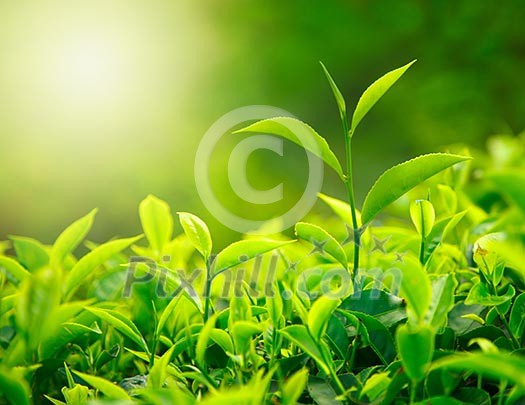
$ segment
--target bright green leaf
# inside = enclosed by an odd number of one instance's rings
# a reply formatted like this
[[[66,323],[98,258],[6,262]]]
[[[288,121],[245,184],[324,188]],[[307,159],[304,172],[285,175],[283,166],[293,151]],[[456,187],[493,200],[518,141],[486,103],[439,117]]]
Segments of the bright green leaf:
[[[396,334],[396,341],[400,358],[407,374],[411,380],[419,382],[424,378],[430,366],[434,349],[434,340],[435,334],[431,327],[423,325],[415,328],[405,324],[398,327]]]
[[[442,153],[434,153],[420,156],[392,167],[383,173],[378,179],[366,196],[361,213],[363,224],[368,224],[382,210],[410,190],[425,180],[445,169],[460,162],[470,159],[469,157]]]
[[[414,200],[410,205],[410,215],[411,219],[419,234],[425,239],[430,233],[434,225],[435,217],[435,212],[434,208],[430,202],[426,200]]]
[[[405,298],[407,302],[407,310],[409,319],[416,323],[421,323],[425,317],[430,306],[432,293],[430,281],[426,272],[420,263],[412,258],[405,257],[402,263],[397,263],[396,266],[402,271],[401,290],[401,296]]]
[[[180,222],[187,237],[198,251],[202,254],[205,259],[208,259],[212,251],[212,239],[207,225],[198,217],[192,214],[184,212],[178,212]]]
[[[67,278],[65,289],[66,296],[70,297],[80,285],[85,278],[95,271],[97,267],[103,264],[113,256],[130,246],[143,236],[137,236],[129,238],[113,240],[97,247],[79,260],[71,270]]]
[[[344,98],[335,82],[325,66],[321,61],[320,63],[327,79],[331,88],[333,94],[336,100],[340,114],[342,120],[346,120],[346,104]]]
[[[165,381],[168,376],[168,367],[172,357],[173,353],[175,347],[173,346],[163,354],[160,358],[156,360],[153,366],[150,370],[148,376],[147,385],[153,389],[161,389]]]
[[[64,387],[61,392],[66,400],[66,404],[70,405],[87,405],[89,397],[89,389],[85,386],[78,384],[71,388]]]
[[[171,239],[173,231],[173,219],[169,205],[164,201],[152,195],[148,195],[148,197],[141,202],[139,208],[139,214],[143,230],[149,242],[150,246],[156,254],[162,253],[165,246]]]
[[[213,273],[215,276],[235,266],[260,255],[282,247],[296,241],[279,241],[250,239],[236,242],[228,246],[217,255],[213,263]]]
[[[346,202],[326,195],[318,192],[318,197],[330,207],[334,213],[342,219],[345,223],[349,225],[353,225],[352,220],[352,213],[350,205]],[[360,213],[356,212],[358,219],[358,224],[360,224]]]
[[[325,252],[329,254],[341,264],[346,269],[348,265],[348,260],[345,251],[335,238],[322,228],[316,225],[303,222],[298,222],[295,227],[295,232],[298,238],[305,240],[313,244],[315,248]]]
[[[0,270],[6,273],[6,274],[11,281],[19,283],[32,275],[28,271],[15,260],[10,258],[6,256],[0,256]]]
[[[438,329],[446,324],[448,314],[454,306],[454,293],[458,284],[453,274],[451,274],[440,276],[432,280],[432,295],[430,307],[427,313],[426,318],[434,328]]]
[[[247,127],[237,131],[235,133],[253,132],[269,134],[281,137],[297,144],[323,160],[329,166],[334,169],[339,176],[344,179],[343,170],[337,158],[330,148],[325,139],[318,134],[315,130],[305,123],[296,119],[287,117],[278,117],[257,122]]]
[[[150,352],[142,335],[135,324],[126,316],[116,311],[108,309],[92,307],[87,307],[86,310],[92,313],[113,327],[139,345],[139,347],[147,353]]]
[[[250,321],[237,321],[232,327],[230,333],[233,339],[237,355],[238,354],[244,354],[248,351],[249,347],[249,343],[252,337],[253,336],[258,334],[263,331],[262,327],[258,324]]]
[[[209,318],[201,330],[197,342],[195,352],[196,356],[195,357],[196,364],[202,369],[200,370],[206,370],[207,366],[205,360],[206,349],[207,349],[210,338],[211,332],[214,328],[217,316],[217,314],[215,314]]]
[[[510,284],[505,294],[501,295],[496,295],[490,291],[488,285],[482,282],[478,282],[469,290],[469,294],[465,300],[465,305],[476,305],[474,304],[489,306],[495,306],[500,305],[512,299],[515,294],[515,288]]]
[[[365,91],[360,98],[353,114],[351,129],[351,133],[353,133],[358,125],[368,112],[387,91],[405,72],[415,61],[415,60],[406,65],[387,73],[370,85]]]
[[[483,353],[459,353],[441,358],[432,364],[432,369],[438,369],[443,368],[452,370],[478,373],[484,377],[499,380],[504,380],[518,387],[522,390],[525,390],[525,375],[522,370],[525,370],[525,360],[521,357],[505,353]]]
[[[15,319],[20,331],[28,342],[30,350],[34,350],[44,338],[47,332],[53,329],[59,322],[52,316],[59,305],[61,296],[60,291],[61,288],[60,281],[52,270],[48,268],[42,268],[24,281],[21,286],[16,309],[17,315]]]
[[[313,304],[308,313],[308,330],[315,341],[319,341],[323,336],[326,331],[327,323],[335,309],[337,308],[341,301],[337,299],[334,299],[325,295],[317,299]]]
[[[292,325],[277,331],[282,335],[300,348],[313,359],[324,372],[328,374],[330,370],[329,365],[325,361],[318,343],[314,341],[314,340],[304,325]]]
[[[367,379],[360,393],[359,398],[362,399],[366,396],[370,401],[374,401],[386,391],[391,381],[391,379],[388,372],[382,372],[380,373],[374,374]]]
[[[218,345],[222,348],[225,353],[233,353],[234,349],[232,340],[229,334],[225,331],[221,329],[216,328],[211,330],[210,334],[210,338]]]
[[[77,220],[64,230],[57,238],[52,247],[50,255],[50,264],[51,268],[56,269],[60,268],[63,262],[68,255],[75,250],[88,233],[92,226],[97,210],[93,210],[85,216]]]
[[[74,373],[88,384],[101,392],[109,399],[132,400],[131,399],[124,389],[113,383],[100,377],[90,375],[73,370],[73,374]]]
[[[25,237],[11,236],[8,238],[13,242],[13,246],[19,262],[31,272],[35,271],[45,266],[49,263],[49,255],[44,245],[35,239]]]
[[[281,403],[284,405],[295,405],[305,388],[308,378],[308,369],[302,369],[297,372],[287,379],[283,385],[281,399]]]

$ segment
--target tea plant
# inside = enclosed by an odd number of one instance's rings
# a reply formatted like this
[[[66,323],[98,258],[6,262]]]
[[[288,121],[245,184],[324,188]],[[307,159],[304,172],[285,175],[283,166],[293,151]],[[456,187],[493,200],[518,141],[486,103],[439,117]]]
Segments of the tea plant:
[[[50,247],[30,238],[13,236],[0,246],[0,403],[45,403],[79,405],[90,403],[169,404],[349,403],[518,404],[525,400],[525,361],[523,351],[525,324],[525,159],[525,137],[496,136],[489,141],[489,154],[456,145],[451,152],[422,155],[385,171],[369,191],[359,212],[355,197],[352,140],[361,121],[384,94],[407,70],[412,63],[384,75],[363,93],[349,121],[345,99],[323,65],[338,107],[345,141],[345,170],[323,137],[302,121],[281,117],[260,121],[238,132],[264,132],[300,144],[336,171],[346,188],[348,203],[320,193],[319,197],[334,213],[329,219],[315,215],[295,225],[295,240],[280,234],[266,240],[248,235],[217,253],[208,226],[193,213],[177,213],[182,232],[174,236],[175,220],[167,203],[150,195],[138,207],[144,235],[112,240],[100,245],[86,240],[96,215],[94,210],[65,229]],[[89,252],[79,258],[75,253],[83,241]]]

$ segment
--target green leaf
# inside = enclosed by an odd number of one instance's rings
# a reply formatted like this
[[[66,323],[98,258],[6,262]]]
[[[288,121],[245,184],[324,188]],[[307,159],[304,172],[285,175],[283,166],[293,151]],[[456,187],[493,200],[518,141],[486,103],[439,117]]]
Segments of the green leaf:
[[[432,290],[430,307],[425,317],[434,328],[438,329],[446,324],[448,314],[454,306],[454,293],[458,284],[453,274],[447,274],[449,275],[440,276],[433,280],[432,281]]]
[[[15,236],[9,236],[9,239],[13,242],[13,246],[19,262],[31,272],[35,271],[45,266],[49,263],[49,255],[45,247],[37,240],[30,238]]]
[[[159,337],[166,323],[171,315],[182,299],[183,295],[178,295],[178,296],[171,298],[170,302],[168,304],[164,309],[161,315],[157,324],[155,335],[155,336]]]
[[[313,376],[308,377],[308,383],[307,387],[310,395],[315,402],[320,405],[338,405],[342,403],[337,400],[337,394],[334,389],[329,382],[321,378]]]
[[[341,302],[340,300],[331,298],[325,295],[317,299],[311,307],[308,313],[308,330],[315,341],[318,341],[322,338],[326,331],[327,324],[333,312]]]
[[[164,201],[152,195],[148,195],[139,205],[139,214],[142,226],[142,227],[152,249],[157,254],[161,254],[165,246],[171,239],[173,231],[173,220],[169,205]]]
[[[145,341],[142,335],[134,323],[121,313],[114,310],[92,307],[87,307],[86,310],[92,313],[113,327],[139,345],[139,347],[147,353],[149,353],[149,350]]]
[[[22,374],[16,370],[8,369],[4,367],[0,367],[0,393],[2,393],[11,404],[22,405],[28,405],[31,403],[30,398],[30,389],[29,385]]]
[[[353,315],[360,321],[365,328],[364,332],[370,345],[373,350],[385,365],[393,361],[396,355],[395,343],[392,335],[385,325],[384,325],[376,318],[367,314],[356,312],[349,312]]]
[[[439,369],[443,368],[456,371],[475,372],[484,377],[499,380],[505,380],[511,384],[517,386],[520,390],[525,390],[525,375],[522,370],[525,370],[525,360],[521,357],[505,353],[477,352],[479,353],[459,353],[439,359],[432,364],[432,369]]]
[[[72,372],[82,379],[88,384],[104,394],[108,399],[131,400],[131,399],[124,389],[113,383],[109,381],[99,377],[90,375],[80,372],[73,370]]]
[[[237,354],[244,355],[249,349],[249,344],[252,336],[259,334],[263,331],[262,327],[258,324],[250,321],[237,321],[232,327],[230,333],[232,337],[235,347]]]
[[[486,338],[480,337],[472,339],[468,342],[468,346],[471,346],[475,344],[478,345],[482,352],[493,352],[495,353],[500,351],[499,350],[497,346],[490,340]]]
[[[66,362],[64,362],[64,367],[68,383],[68,387],[71,388],[75,387],[76,384],[69,368]]]
[[[352,226],[352,215],[351,208],[349,204],[343,201],[326,195],[318,192],[318,197],[330,207],[334,213],[338,216],[347,224]],[[360,222],[360,214],[356,212],[358,219],[358,225]]]
[[[381,395],[386,392],[391,381],[391,379],[388,372],[379,372],[381,373],[374,374],[367,379],[359,395],[359,398],[362,399],[366,396],[370,401],[374,401]]]
[[[502,260],[506,266],[511,268],[517,271],[524,282],[525,280],[525,239],[524,235],[516,235],[500,232],[498,233],[490,233],[478,239],[475,244],[474,260],[482,270],[485,266],[485,262],[494,267],[499,264],[498,261]],[[502,276],[501,272],[496,279]]]
[[[420,156],[397,165],[387,170],[380,176],[366,196],[361,213],[363,224],[368,224],[382,210],[410,190],[425,180],[445,169],[460,162],[470,159],[469,157],[442,153],[434,153]]]
[[[300,348],[314,360],[323,371],[327,375],[330,371],[329,365],[325,362],[318,342],[314,341],[307,328],[303,325],[292,325],[277,331],[290,341]]]
[[[95,363],[95,369],[99,369],[104,366],[104,365],[117,358],[121,351],[121,348],[119,344],[114,344],[111,348],[103,350],[97,357]],[[99,333],[102,334],[101,330]]]
[[[254,389],[254,387],[247,385],[242,386],[236,386],[228,388],[229,389],[216,390],[205,396],[203,400],[198,402],[199,405],[256,405],[264,403],[264,397],[267,390]]]
[[[348,268],[348,260],[345,251],[335,238],[322,228],[316,225],[303,222],[300,222],[295,225],[295,232],[298,238],[308,241],[320,250],[328,253],[341,264],[344,268]]]
[[[525,293],[521,293],[515,300],[510,314],[509,323],[510,329],[514,336],[519,340],[522,338],[525,327]]]
[[[465,300],[465,305],[476,305],[474,304],[489,306],[495,306],[500,305],[512,299],[515,294],[515,290],[513,286],[509,285],[508,289],[504,295],[496,295],[491,292],[486,284],[482,282],[478,282],[469,290],[469,294]]]
[[[77,405],[88,405],[89,389],[85,386],[77,384],[72,388],[68,388],[64,387],[62,390],[63,395],[66,400],[66,404]]]
[[[53,405],[67,405],[66,402],[61,401],[53,398],[49,396],[44,394],[44,397],[50,401]]]
[[[414,200],[410,205],[410,215],[411,219],[419,234],[425,239],[431,232],[434,225],[435,217],[435,211],[433,205],[429,201],[425,200]]]
[[[437,248],[438,246],[443,244],[444,240],[451,235],[460,221],[464,218],[468,211],[468,209],[451,216],[442,219],[436,222],[433,227],[430,233],[426,238],[426,248],[424,260],[424,263],[426,263],[432,254]]]
[[[396,334],[396,341],[400,358],[407,374],[411,380],[419,382],[424,378],[430,366],[434,349],[434,340],[435,334],[431,327],[424,325],[414,328],[406,324],[398,327]]]
[[[332,90],[332,92],[336,100],[340,114],[342,120],[346,120],[346,104],[344,98],[341,93],[335,82],[328,71],[324,64],[321,61],[320,63]]]
[[[281,289],[277,283],[275,283],[274,288],[271,295],[270,293],[266,298],[266,304],[265,306],[267,309],[269,317],[274,327],[275,328],[279,328],[283,322],[283,310],[284,306],[283,301]]]
[[[196,346],[195,353],[195,359],[196,363],[202,371],[207,369],[205,358],[206,350],[207,349],[211,334],[211,332],[214,328],[217,316],[217,313],[208,319],[206,323],[200,331]]]
[[[208,259],[212,251],[212,239],[207,225],[198,217],[192,214],[184,212],[178,212],[180,222],[187,237],[197,250],[202,254],[205,259]]]
[[[43,268],[25,280],[21,286],[16,309],[16,317],[15,319],[20,331],[28,343],[30,350],[35,349],[44,338],[47,332],[53,329],[57,322],[52,315],[60,302],[60,281],[51,269],[47,268]]]
[[[344,179],[343,171],[340,163],[324,138],[319,135],[315,130],[305,123],[296,119],[287,117],[279,117],[268,119],[257,122],[247,127],[233,133],[253,132],[270,134],[281,137],[297,144],[323,160],[329,166],[334,169],[341,179]]]
[[[308,369],[303,368],[288,378],[283,385],[281,399],[281,403],[284,405],[295,405],[305,388],[308,378]]]
[[[373,316],[379,318],[380,315],[388,313],[403,311],[404,303],[402,299],[385,291],[376,289],[368,289],[360,292],[360,295],[353,295],[345,299],[341,304],[340,309],[365,313]]]
[[[402,271],[401,290],[401,296],[405,298],[407,302],[407,311],[409,319],[416,323],[422,323],[430,306],[432,294],[430,281],[426,272],[420,263],[412,258],[405,257],[403,263],[396,263],[396,266]]]
[[[266,253],[284,246],[296,241],[283,241],[261,240],[251,239],[235,242],[227,247],[218,254],[213,263],[213,274],[215,276],[235,266],[262,254]]]
[[[57,269],[61,267],[66,257],[75,250],[91,229],[97,209],[93,209],[90,213],[74,222],[59,235],[52,247],[50,255],[50,265],[52,269]]]
[[[15,260],[5,256],[0,256],[0,270],[6,273],[6,274],[11,281],[21,282],[31,276],[31,273],[28,271]]]
[[[389,72],[377,80],[368,87],[362,95],[359,100],[353,115],[351,127],[351,133],[353,133],[361,121],[369,111],[386,92],[405,72],[415,61],[415,60],[404,66]]]
[[[137,236],[129,238],[113,240],[97,247],[92,251],[87,254],[80,259],[71,270],[67,278],[65,288],[65,293],[67,297],[73,296],[73,294],[85,278],[89,276],[96,268],[104,263],[113,256],[130,246],[143,236]]]
[[[160,358],[156,360],[154,364],[151,368],[149,372],[147,383],[148,387],[150,387],[157,390],[162,388],[165,381],[168,376],[168,367],[171,360],[172,356],[175,346],[173,346],[163,354]]]
[[[221,329],[215,328],[210,331],[210,337],[216,344],[220,346],[225,353],[233,353],[234,349],[232,340],[229,334],[225,331]]]

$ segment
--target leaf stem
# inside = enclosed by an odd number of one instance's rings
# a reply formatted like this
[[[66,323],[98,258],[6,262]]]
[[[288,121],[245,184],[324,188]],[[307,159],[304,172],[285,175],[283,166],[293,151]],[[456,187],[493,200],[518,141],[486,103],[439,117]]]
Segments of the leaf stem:
[[[203,318],[204,322],[205,325],[207,321],[209,316],[211,295],[211,284],[213,279],[210,273],[211,272],[210,259],[209,257],[206,261],[206,275],[204,295],[205,302]]]
[[[359,267],[360,232],[357,220],[355,199],[354,194],[353,174],[352,151],[351,139],[352,135],[348,128],[348,119],[345,111],[342,115],[342,120],[345,144],[346,148],[346,179],[345,183],[347,190],[349,202],[351,209],[351,215],[352,219],[354,250],[353,271],[354,285],[358,285]]]
[[[156,302],[152,301],[153,312],[154,316],[154,333],[151,351],[150,358],[150,369],[154,366],[156,350],[159,338],[160,331],[157,331],[158,327],[158,318],[155,303]]]
[[[498,315],[511,339],[515,350],[521,349],[521,344],[514,335],[507,320],[504,315],[500,310],[496,304],[494,307]],[[488,280],[488,276],[486,278],[487,283],[492,290],[495,297],[498,297],[498,293],[497,286],[493,282]],[[484,256],[481,257],[486,268],[488,272],[489,267],[487,262]],[[480,267],[480,275],[484,276],[482,273],[483,271]]]
[[[411,380],[410,391],[410,402],[408,403],[412,404],[415,403],[416,393],[417,386],[417,382],[413,380],[412,382]]]
[[[519,350],[521,346],[519,342],[512,332],[512,331],[508,322],[504,315],[499,309],[496,305],[495,308],[502,322],[510,337],[513,344],[515,350]]]
[[[346,397],[346,390],[344,386],[339,378],[335,369],[326,360],[323,355],[325,363],[329,369],[329,372],[331,377],[337,386],[340,395],[345,395]]]
[[[420,208],[421,222],[421,237],[420,252],[419,259],[421,264],[424,265],[425,240],[426,229],[425,224],[425,218],[423,204],[419,204]]]
[[[358,341],[360,330],[361,325],[361,321],[360,320],[357,324],[356,329],[356,335],[353,340],[351,352],[351,356],[349,360],[350,372],[354,371],[355,359],[357,351]]]

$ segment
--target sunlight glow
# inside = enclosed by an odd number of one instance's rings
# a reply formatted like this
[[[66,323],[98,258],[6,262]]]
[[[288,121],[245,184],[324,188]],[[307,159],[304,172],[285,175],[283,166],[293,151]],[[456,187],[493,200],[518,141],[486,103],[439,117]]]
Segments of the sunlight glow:
[[[70,2],[56,0],[49,3],[0,3],[0,105],[0,130],[40,141],[53,142],[61,148],[78,149],[79,143],[90,143],[94,149],[102,143],[116,145],[125,137],[147,131],[153,126],[166,126],[173,114],[182,104],[188,84],[196,70],[188,67],[189,52],[195,52],[196,46],[191,49],[185,48],[184,35],[198,36],[193,34],[192,17],[183,14],[170,2],[159,2],[153,8],[147,3],[118,0],[114,2]]]
[[[49,85],[66,97],[86,102],[103,102],[125,91],[125,82],[124,77],[126,70],[126,60],[120,49],[105,41],[101,38],[74,38],[57,50],[56,58],[49,63]]]

